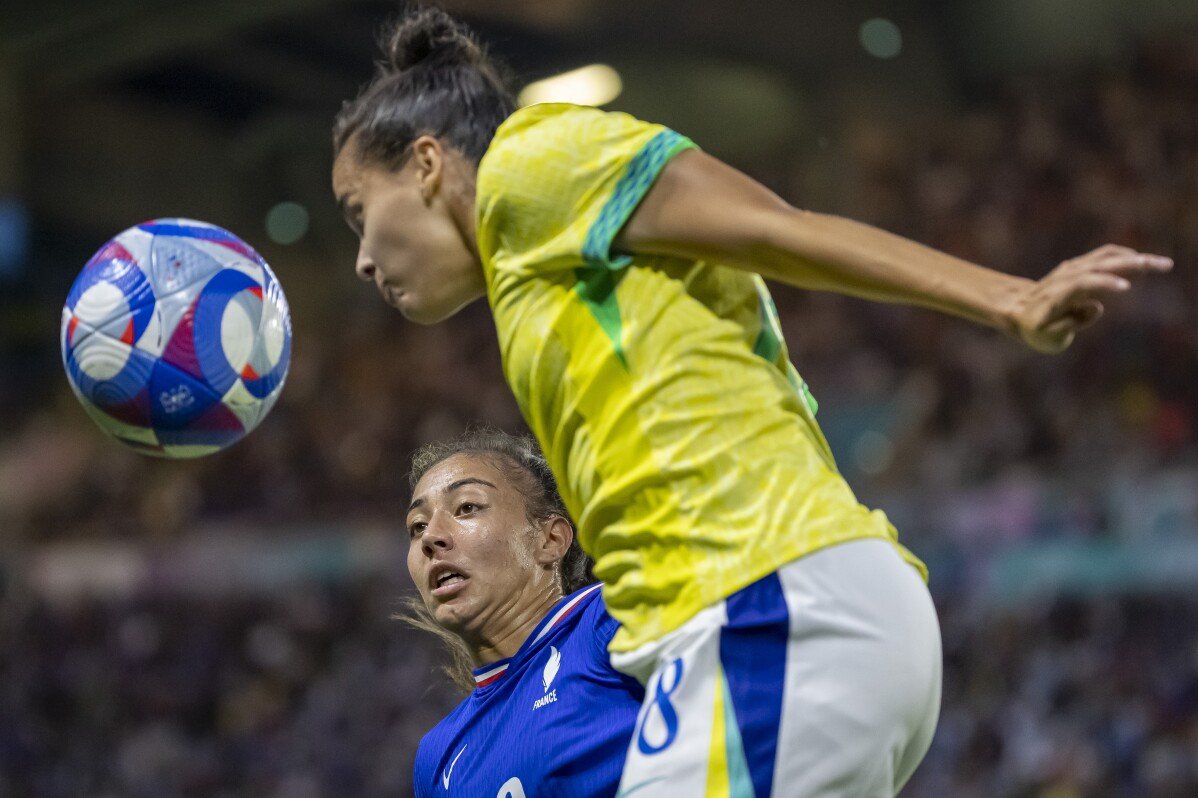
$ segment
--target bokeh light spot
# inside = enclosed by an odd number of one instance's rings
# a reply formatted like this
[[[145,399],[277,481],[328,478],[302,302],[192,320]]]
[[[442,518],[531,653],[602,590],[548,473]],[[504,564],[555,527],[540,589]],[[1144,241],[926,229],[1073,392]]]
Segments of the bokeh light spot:
[[[895,23],[887,19],[881,18],[872,18],[863,23],[859,32],[860,41],[863,47],[870,55],[880,59],[889,59],[899,55],[902,49],[902,38],[901,31]]]
[[[285,245],[294,244],[301,240],[308,231],[309,223],[309,214],[305,207],[293,201],[286,201],[277,204],[268,211],[265,221],[267,235],[274,243]]]

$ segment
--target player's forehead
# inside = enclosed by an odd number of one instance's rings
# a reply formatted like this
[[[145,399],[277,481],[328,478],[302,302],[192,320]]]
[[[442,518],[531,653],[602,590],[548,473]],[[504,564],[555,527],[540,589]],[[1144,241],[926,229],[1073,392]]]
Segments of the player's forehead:
[[[333,192],[339,203],[345,202],[350,196],[358,191],[362,176],[362,165],[352,149],[352,141],[338,153],[333,163],[331,179]]]
[[[416,507],[448,497],[457,492],[468,488],[503,496],[515,490],[508,477],[491,456],[477,453],[456,453],[434,464],[419,478],[412,495],[412,507]]]

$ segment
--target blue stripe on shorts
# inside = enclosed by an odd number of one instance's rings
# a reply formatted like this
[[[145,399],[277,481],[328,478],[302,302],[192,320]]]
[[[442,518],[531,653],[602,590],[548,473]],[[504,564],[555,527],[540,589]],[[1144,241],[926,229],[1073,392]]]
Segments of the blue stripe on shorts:
[[[789,615],[779,576],[774,572],[725,599],[728,621],[722,629],[720,639],[720,656],[731,697],[756,798],[768,798],[771,794],[784,694],[787,645],[789,634]]]

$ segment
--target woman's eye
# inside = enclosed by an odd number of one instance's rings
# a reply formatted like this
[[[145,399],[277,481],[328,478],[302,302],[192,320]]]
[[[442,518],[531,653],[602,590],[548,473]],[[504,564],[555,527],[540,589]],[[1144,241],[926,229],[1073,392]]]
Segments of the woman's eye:
[[[478,506],[473,503],[467,502],[460,505],[459,509],[459,513],[471,513],[477,510]]]
[[[409,525],[409,531],[410,537],[415,537],[423,532],[427,525],[425,522],[417,522]]]

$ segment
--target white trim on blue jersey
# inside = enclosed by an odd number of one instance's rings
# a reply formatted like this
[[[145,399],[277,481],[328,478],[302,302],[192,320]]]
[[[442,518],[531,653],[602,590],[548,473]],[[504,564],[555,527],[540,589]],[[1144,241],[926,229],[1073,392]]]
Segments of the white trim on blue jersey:
[[[534,630],[532,637],[534,644],[540,641],[551,629],[588,596],[601,589],[602,584],[596,584],[573,593],[571,597],[567,597],[564,604],[558,604],[559,608],[547,616],[548,621],[542,621]],[[511,658],[506,658],[474,670],[473,674],[477,688],[486,686],[503,676],[506,672]]]

